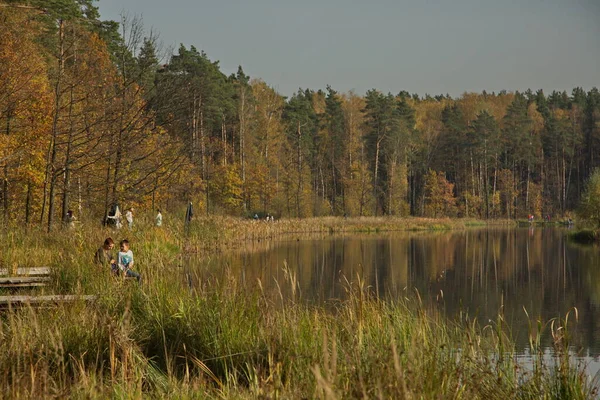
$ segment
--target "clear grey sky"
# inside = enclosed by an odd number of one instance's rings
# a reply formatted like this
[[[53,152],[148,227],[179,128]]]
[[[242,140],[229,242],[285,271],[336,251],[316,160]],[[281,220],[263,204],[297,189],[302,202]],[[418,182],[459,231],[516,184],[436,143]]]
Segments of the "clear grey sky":
[[[98,4],[103,19],[119,20],[122,11],[143,17],[144,26],[159,33],[164,44],[176,48],[182,43],[205,51],[211,60],[219,60],[223,72],[230,74],[241,64],[248,75],[262,79],[286,96],[301,88],[319,89],[329,85],[342,93],[353,89],[360,95],[372,88],[394,93],[404,90],[421,95],[447,93],[455,97],[466,91],[486,91],[538,89],[571,91],[576,85],[588,90],[595,86],[600,87],[600,0],[204,0],[99,0]]]

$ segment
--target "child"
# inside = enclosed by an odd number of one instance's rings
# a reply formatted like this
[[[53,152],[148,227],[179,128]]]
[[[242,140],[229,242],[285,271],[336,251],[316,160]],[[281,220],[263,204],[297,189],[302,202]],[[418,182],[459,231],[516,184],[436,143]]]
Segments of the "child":
[[[134,265],[133,254],[129,247],[129,243],[127,239],[123,239],[120,243],[120,250],[118,254],[118,266],[121,271],[123,271],[125,277],[135,277],[140,284],[141,278],[140,274],[136,272],[131,269]]]

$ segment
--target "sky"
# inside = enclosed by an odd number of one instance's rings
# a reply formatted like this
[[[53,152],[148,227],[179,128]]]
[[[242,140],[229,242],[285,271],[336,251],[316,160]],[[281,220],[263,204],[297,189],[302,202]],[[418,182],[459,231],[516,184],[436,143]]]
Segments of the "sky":
[[[98,0],[101,18],[120,21],[122,13],[142,18],[145,29],[158,33],[165,48],[176,50],[181,43],[205,51],[211,60],[219,60],[222,71],[227,74],[237,71],[238,64],[253,78],[261,78],[283,95],[290,96],[300,88],[323,89],[328,85],[340,92],[354,91],[360,95],[371,89],[394,93],[404,90],[421,95],[449,94],[456,97],[465,92],[538,89],[568,91],[579,85],[586,90],[600,86],[600,0],[232,0]]]

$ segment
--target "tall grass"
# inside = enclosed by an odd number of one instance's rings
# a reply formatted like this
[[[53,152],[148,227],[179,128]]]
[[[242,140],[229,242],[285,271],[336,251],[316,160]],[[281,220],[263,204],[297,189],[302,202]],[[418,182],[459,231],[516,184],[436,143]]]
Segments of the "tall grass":
[[[190,273],[179,254],[192,248],[207,254],[222,237],[230,241],[246,227],[232,228],[209,221],[192,229],[187,238],[174,228],[158,229],[149,228],[117,233],[93,228],[63,232],[51,236],[32,230],[15,229],[0,231],[0,241],[10,244],[10,251],[1,253],[2,265],[19,262],[21,254],[27,254],[29,266],[51,266],[54,282],[45,292],[99,294],[94,304],[77,303],[44,309],[20,308],[0,313],[0,397],[15,398],[73,397],[78,398],[399,398],[595,398],[595,384],[569,356],[569,332],[574,316],[544,324],[531,321],[531,352],[537,357],[530,368],[520,365],[507,327],[500,314],[495,322],[483,327],[464,316],[450,323],[439,313],[422,305],[417,296],[393,301],[378,299],[360,279],[347,283],[348,297],[328,309],[248,288],[231,275],[220,276],[190,288],[186,275]],[[128,235],[144,284],[118,279],[91,264],[91,255],[108,233],[117,239]],[[551,331],[556,357],[549,362],[543,355],[540,337],[545,329]],[[294,285],[294,276],[289,269],[281,285]]]

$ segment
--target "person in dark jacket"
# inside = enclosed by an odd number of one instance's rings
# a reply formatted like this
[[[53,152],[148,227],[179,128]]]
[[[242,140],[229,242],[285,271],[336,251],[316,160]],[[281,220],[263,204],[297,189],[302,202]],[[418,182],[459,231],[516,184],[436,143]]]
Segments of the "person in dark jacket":
[[[95,263],[104,267],[110,266],[112,273],[118,273],[118,267],[112,251],[114,247],[114,243],[113,238],[109,237],[105,239],[103,246],[100,247],[95,254],[94,259]]]

